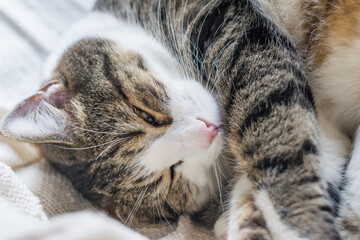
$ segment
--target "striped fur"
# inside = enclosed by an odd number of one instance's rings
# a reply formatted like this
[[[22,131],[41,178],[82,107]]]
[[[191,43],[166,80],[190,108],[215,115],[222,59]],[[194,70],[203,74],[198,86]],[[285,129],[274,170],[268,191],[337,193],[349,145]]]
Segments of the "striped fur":
[[[323,145],[322,150],[323,173],[324,179],[328,182],[330,195],[339,209],[338,224],[344,239],[360,239],[360,208],[358,204],[360,197],[358,191],[360,184],[359,171],[360,167],[358,151],[359,143],[358,129],[360,123],[359,106],[359,83],[360,73],[359,69],[360,59],[360,2],[355,0],[334,0],[330,1],[322,0],[300,0],[292,1],[292,6],[281,0],[271,0],[270,2],[274,8],[270,11],[277,13],[278,22],[290,33],[308,66],[310,78],[310,84],[314,93],[322,134]],[[290,18],[289,12],[298,17]],[[296,25],[297,32],[293,32]]]
[[[128,1],[100,0],[97,5],[103,11],[111,10],[115,14],[138,22],[164,42],[186,67],[191,67],[199,80],[219,97],[227,115],[227,122],[226,136],[229,141],[229,146],[236,159],[236,179],[242,172],[246,175],[256,198],[256,193],[264,190],[279,220],[299,238],[322,239],[340,239],[334,227],[334,212],[326,194],[325,186],[319,174],[319,137],[311,92],[306,80],[301,61],[288,37],[269,18],[258,3],[254,1],[147,1]],[[245,229],[249,234],[229,236],[230,239],[248,239],[259,237],[259,231],[249,231]],[[230,229],[238,227],[239,222],[231,219],[236,212],[230,212]],[[234,192],[232,198],[243,198]],[[269,229],[267,225],[259,225],[265,228]],[[255,199],[255,204],[262,202]]]
[[[95,13],[90,16],[95,27],[95,37],[91,37],[91,32],[85,31],[74,39],[75,43],[63,49],[59,49],[60,55],[49,73],[51,77],[46,79],[43,87],[34,95],[23,101],[6,117],[2,124],[2,132],[6,135],[22,140],[43,144],[45,158],[70,179],[76,188],[89,200],[129,226],[154,226],[172,223],[178,219],[179,215],[198,210],[218,188],[213,188],[222,177],[218,175],[212,181],[211,176],[220,171],[218,158],[222,145],[222,130],[209,142],[205,123],[196,118],[204,119],[219,126],[221,122],[219,110],[214,99],[200,84],[182,75],[172,57],[158,45],[156,41],[140,30],[134,31],[134,26],[120,23],[113,17]],[[90,23],[88,18],[70,31],[70,36],[80,33]],[[109,26],[122,27],[119,38],[112,39],[114,30],[108,32]],[[127,41],[132,37],[139,38],[143,53],[133,49],[135,40]],[[96,26],[97,22],[102,22],[105,18],[109,18],[103,27]],[[124,31],[129,31],[125,38],[121,37]],[[150,58],[145,52],[150,50]],[[159,64],[158,70],[153,65]]]
[[[52,66],[50,76],[41,91],[23,102],[4,121],[2,127],[3,133],[23,140],[44,143],[45,156],[50,161],[73,182],[83,195],[129,225],[154,225],[162,221],[175,221],[180,214],[191,214],[194,219],[205,221],[209,227],[216,219],[213,214],[202,210],[213,210],[217,215],[228,214],[228,239],[341,239],[334,225],[334,212],[326,193],[326,187],[320,172],[319,134],[312,96],[300,57],[285,32],[275,24],[261,3],[254,0],[175,0],[171,1],[131,0],[98,0],[95,10],[110,13],[129,22],[136,28],[140,25],[156,38],[177,59],[164,58],[178,75],[193,81],[182,82],[184,89],[171,90],[177,82],[168,82],[161,71],[153,73],[152,63],[146,60],[146,54],[117,46],[113,39],[122,34],[115,31],[105,38],[91,38],[79,40],[53,61],[57,66]],[[179,121],[196,111],[211,117],[220,125],[222,110],[224,117],[221,130],[215,144],[203,148],[192,136],[162,148],[161,156],[157,150],[159,139],[169,139],[169,134]],[[213,205],[209,195],[215,183],[210,176],[213,168],[218,169],[220,151],[223,139],[226,144],[222,150],[232,156],[229,165],[234,165],[234,174],[228,186],[224,190],[224,196],[230,196],[228,211],[224,213],[221,206]],[[16,129],[22,121],[12,124],[19,118],[42,131],[22,135]],[[158,122],[154,125],[145,123],[140,110],[146,109]],[[192,148],[177,149],[176,154],[191,153],[183,156],[189,159],[178,159],[168,150],[191,143]],[[180,107],[173,98],[182,92],[190,104]],[[49,133],[40,127],[39,123],[52,123],[56,129]],[[161,60],[166,51],[155,51],[155,61]],[[203,88],[196,84],[194,79],[201,83]]]

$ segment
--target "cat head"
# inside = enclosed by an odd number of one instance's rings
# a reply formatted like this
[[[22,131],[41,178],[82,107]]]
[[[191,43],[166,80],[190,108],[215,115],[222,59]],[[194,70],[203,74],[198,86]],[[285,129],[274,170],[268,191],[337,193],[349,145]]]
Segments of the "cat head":
[[[151,224],[158,221],[176,219],[179,214],[196,210],[208,196],[211,183],[211,170],[218,164],[217,159],[223,146],[220,112],[218,105],[212,96],[196,81],[183,78],[166,77],[139,53],[122,49],[112,41],[94,38],[80,40],[65,51],[59,60],[50,77],[38,92],[21,102],[2,122],[2,134],[24,141],[43,144],[45,157],[59,170],[66,175],[83,195],[126,223],[134,225]]]

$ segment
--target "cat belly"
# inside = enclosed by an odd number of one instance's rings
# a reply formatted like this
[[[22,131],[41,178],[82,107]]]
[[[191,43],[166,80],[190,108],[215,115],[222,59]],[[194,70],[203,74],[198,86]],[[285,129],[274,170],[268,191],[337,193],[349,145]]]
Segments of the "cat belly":
[[[331,53],[319,69],[315,73],[316,76],[312,84],[319,105],[319,109],[325,113],[327,117],[335,123],[338,124],[340,129],[350,137],[352,137],[356,130],[360,122],[360,42],[360,38],[359,40],[355,40],[348,46],[334,45],[331,49]]]

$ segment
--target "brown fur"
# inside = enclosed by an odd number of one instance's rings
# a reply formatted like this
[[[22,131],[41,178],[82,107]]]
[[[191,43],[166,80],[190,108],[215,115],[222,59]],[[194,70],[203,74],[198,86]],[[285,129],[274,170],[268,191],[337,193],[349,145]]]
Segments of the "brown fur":
[[[302,64],[287,38],[269,21],[260,14],[254,1],[203,1],[197,0],[184,2],[180,1],[128,1],[104,0],[98,2],[98,7],[103,10],[109,10],[119,16],[134,19],[165,43],[184,63],[193,62],[188,64],[202,81],[213,87],[226,111],[227,117],[227,136],[231,150],[237,161],[237,174],[245,173],[255,187],[254,191],[265,188],[278,213],[287,208],[286,217],[281,218],[284,223],[297,231],[300,236],[318,239],[339,239],[334,224],[333,212],[325,195],[325,186],[317,175],[318,163],[318,153],[317,149],[318,139],[316,121],[311,100],[311,94],[305,80]],[[238,238],[247,239],[245,235]],[[184,35],[187,41],[182,41]]]
[[[135,0],[130,1],[112,0],[99,0],[96,10],[109,11],[117,16],[137,22],[161,41],[195,79],[204,84],[216,97],[226,113],[223,130],[235,162],[233,182],[244,176],[252,185],[253,197],[258,192],[265,192],[269,198],[276,214],[282,216],[280,222],[301,237],[316,239],[340,239],[334,227],[334,213],[326,194],[325,186],[317,171],[319,167],[318,130],[312,95],[308,85],[301,60],[290,40],[263,12],[255,0],[238,1],[234,0],[211,1],[197,0],[183,1],[179,0],[169,1]],[[195,213],[191,211],[200,190],[182,176],[174,176],[171,168],[160,173],[147,176],[134,163],[134,159],[138,158],[154,139],[164,133],[171,120],[168,114],[166,93],[151,72],[146,71],[146,64],[134,54],[115,48],[111,42],[94,39],[80,41],[68,50],[61,60],[55,74],[55,80],[61,81],[73,96],[65,106],[71,122],[67,129],[72,139],[63,145],[45,144],[46,158],[71,179],[74,185],[88,198],[128,224],[133,223],[137,225],[157,223],[156,214],[175,221],[179,214]],[[242,222],[235,221],[228,223],[238,228],[240,233],[232,237],[247,240],[252,237],[267,238],[277,229],[267,229],[269,219],[264,219],[253,198],[247,198],[234,192],[233,198],[243,204],[248,213]],[[162,123],[159,127],[149,126],[133,109],[133,105],[150,110]],[[94,147],[117,140],[119,136],[125,138],[112,150]],[[203,221],[213,222],[208,213]],[[76,151],[77,147],[88,148]]]
[[[314,60],[313,65],[314,69],[320,66],[329,55],[329,47],[335,44],[350,44],[352,40],[358,37],[360,32],[356,27],[359,22],[360,3],[355,0],[333,0],[331,1],[308,1],[304,1],[304,8],[305,16],[304,18],[306,22],[305,28],[307,33],[306,44],[309,48],[308,52]]]

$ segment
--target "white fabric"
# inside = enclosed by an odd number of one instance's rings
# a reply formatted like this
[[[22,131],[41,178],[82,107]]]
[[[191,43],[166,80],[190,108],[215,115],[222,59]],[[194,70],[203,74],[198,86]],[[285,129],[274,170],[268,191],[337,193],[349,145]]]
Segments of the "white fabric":
[[[147,238],[127,228],[116,221],[102,214],[88,211],[79,212],[70,214],[66,214],[59,217],[50,222],[43,222],[22,213],[8,201],[1,197],[0,198],[0,212],[5,213],[6,211],[6,217],[0,217],[0,225],[1,239],[31,239],[52,240],[75,239],[107,239],[146,240]]]
[[[10,141],[0,135],[0,239],[131,239],[147,239],[96,209],[74,189],[69,181],[42,158],[38,147],[28,144]],[[0,51],[0,118],[18,102],[36,91],[41,84],[40,73],[44,59],[53,48],[60,35],[77,19],[91,9],[94,0],[6,0],[0,2],[0,34],[1,38]],[[212,232],[194,225],[188,218],[182,217],[177,226],[165,226],[157,228],[135,229],[151,239],[177,240],[196,240],[203,239],[210,240],[214,238]]]

